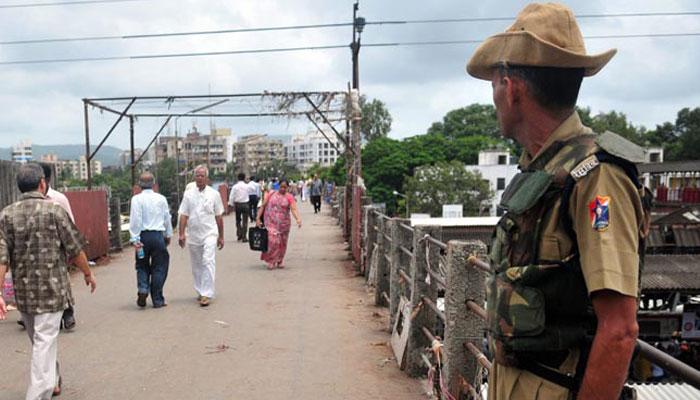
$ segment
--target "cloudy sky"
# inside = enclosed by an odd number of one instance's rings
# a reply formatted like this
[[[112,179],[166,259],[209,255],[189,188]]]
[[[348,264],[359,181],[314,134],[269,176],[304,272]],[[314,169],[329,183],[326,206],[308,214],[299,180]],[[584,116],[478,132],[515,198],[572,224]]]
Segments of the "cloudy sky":
[[[344,90],[351,76],[350,50],[338,49],[282,53],[20,65],[0,65],[2,88],[0,95],[0,147],[6,147],[26,138],[38,144],[83,144],[84,134],[81,97],[226,93],[307,90]],[[93,36],[103,36],[351,22],[353,0],[153,0],[44,7],[3,8],[13,4],[59,2],[64,0],[14,0],[0,2],[0,41]],[[700,106],[700,36],[662,38],[588,39],[587,48],[591,54],[615,47],[620,52],[600,74],[584,82],[580,102],[596,111],[622,110],[636,124],[653,128],[656,124],[673,120],[679,108]],[[391,137],[400,138],[422,133],[449,110],[476,102],[491,102],[490,84],[466,76],[464,66],[476,44],[432,46],[362,47],[360,58],[361,93],[385,101],[394,118]],[[351,27],[323,29],[154,38],[14,45],[0,45],[0,62],[43,59],[120,56],[349,44],[351,37]],[[362,0],[359,14],[368,21],[515,16],[526,1],[402,0]],[[372,25],[365,28],[362,39],[365,44],[373,43],[480,39],[505,29],[510,21],[430,24]],[[700,33],[700,15],[693,16],[579,19],[580,28],[585,36],[672,33]],[[573,0],[566,3],[578,14],[598,14],[700,11],[700,4],[693,0],[639,0],[631,1]],[[237,134],[260,132],[276,134],[292,133],[309,128],[306,124],[260,118],[248,119],[222,119],[214,122],[220,127],[229,127]],[[162,120],[138,120],[136,146],[144,146]],[[108,129],[111,116],[92,112],[93,144]],[[129,144],[124,123],[108,143],[125,149]],[[181,131],[194,124],[206,128],[211,120],[182,118],[179,122]]]

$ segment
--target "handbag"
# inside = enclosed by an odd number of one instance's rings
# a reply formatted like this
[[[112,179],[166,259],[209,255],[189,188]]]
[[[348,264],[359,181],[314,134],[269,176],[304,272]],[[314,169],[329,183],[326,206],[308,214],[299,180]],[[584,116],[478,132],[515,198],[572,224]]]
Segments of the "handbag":
[[[263,228],[254,227],[250,227],[248,231],[248,235],[249,245],[250,249],[256,251],[267,252],[268,248],[268,233],[267,229]]]

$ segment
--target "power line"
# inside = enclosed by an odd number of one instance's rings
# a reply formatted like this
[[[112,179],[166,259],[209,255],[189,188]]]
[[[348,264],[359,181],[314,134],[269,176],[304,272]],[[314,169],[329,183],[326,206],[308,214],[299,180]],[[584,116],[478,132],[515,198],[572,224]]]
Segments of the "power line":
[[[515,17],[480,17],[458,18],[436,19],[397,20],[373,21],[367,21],[365,25],[394,25],[417,24],[451,23],[474,22],[512,21],[516,18]],[[692,11],[687,12],[659,12],[637,13],[621,13],[599,14],[580,14],[576,15],[576,19],[622,18],[635,17],[667,17],[690,16],[699,16],[700,12]]]
[[[47,38],[4,41],[0,41],[0,45],[17,45],[47,43],[91,41],[140,39],[151,38],[225,34],[280,31],[314,29],[345,27],[352,26],[352,22],[281,26],[208,30],[158,33],[119,35],[100,35],[79,37]],[[472,18],[430,19],[408,20],[391,20],[369,21],[365,25],[396,25],[419,24],[450,23],[475,22],[498,21],[512,21],[515,17],[477,17]],[[577,18],[611,18],[644,17],[656,17],[699,16],[700,12],[690,11],[688,12],[663,12],[641,13],[593,14],[578,15]],[[95,2],[136,1],[145,1],[143,0],[90,0]]]
[[[6,5],[0,5],[0,9],[12,9],[23,8],[44,7],[74,5],[100,4],[109,3],[137,2],[142,1],[151,1],[149,0],[75,0],[71,1],[61,1],[57,2],[37,3],[25,3]]]
[[[200,52],[157,54],[151,54],[123,56],[90,57],[76,58],[46,59],[7,61],[0,62],[0,65],[16,65],[83,62],[150,59],[210,56],[271,53],[325,50],[348,48],[348,45],[326,45],[324,46],[311,46],[276,48],[235,50],[212,52]],[[367,43],[361,47],[389,47],[412,46],[468,44],[482,43],[484,39],[466,39],[464,40],[422,41]],[[603,35],[585,36],[584,39],[619,39],[642,38],[664,38],[695,37],[700,36],[700,32],[691,32],[687,33],[663,33],[616,35]]]
[[[331,23],[325,24],[300,25],[252,28],[244,28],[217,30],[191,31],[183,32],[160,33],[144,34],[122,35],[93,36],[64,38],[55,38],[35,39],[8,41],[0,41],[0,45],[12,45],[29,44],[46,43],[65,42],[109,40],[122,39],[126,40],[133,39],[185,36],[221,34],[274,31],[296,30],[326,28],[352,26],[352,23]]]

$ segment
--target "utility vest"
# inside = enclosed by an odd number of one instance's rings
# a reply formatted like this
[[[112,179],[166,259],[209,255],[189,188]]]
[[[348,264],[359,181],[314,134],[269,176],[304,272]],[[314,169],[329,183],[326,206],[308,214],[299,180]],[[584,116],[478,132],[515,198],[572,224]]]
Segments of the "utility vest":
[[[607,132],[601,135],[589,134],[574,137],[568,141],[554,143],[524,171],[514,177],[502,196],[501,206],[506,212],[496,227],[489,256],[492,270],[487,283],[487,316],[490,346],[496,362],[501,364],[525,369],[534,361],[556,369],[572,348],[586,348],[596,330],[596,320],[582,273],[573,225],[569,211],[569,200],[575,184],[603,162],[612,163],[621,167],[639,189],[645,211],[651,207],[644,188],[638,183],[636,168],[632,161],[639,162],[639,148],[630,150],[626,147],[635,146],[615,134]],[[560,260],[541,259],[539,253],[542,231],[554,207],[559,207],[560,222],[573,243],[571,254]],[[648,232],[648,218],[644,218],[646,226],[640,227],[640,268],[642,268],[644,232]]]

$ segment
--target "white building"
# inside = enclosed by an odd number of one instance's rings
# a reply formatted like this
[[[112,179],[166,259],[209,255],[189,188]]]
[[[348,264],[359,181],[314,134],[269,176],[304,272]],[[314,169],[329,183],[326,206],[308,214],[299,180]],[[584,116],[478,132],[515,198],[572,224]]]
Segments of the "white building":
[[[290,163],[294,163],[299,170],[306,171],[316,164],[326,167],[334,165],[339,156],[344,150],[343,145],[332,130],[324,131],[326,137],[321,133],[316,130],[311,130],[304,134],[294,135],[289,143],[285,145],[285,150],[287,159]]]
[[[470,171],[478,172],[482,175],[483,179],[488,181],[490,189],[494,191],[494,197],[490,209],[490,216],[502,215],[502,211],[497,208],[499,204],[504,190],[515,175],[519,172],[517,164],[511,157],[509,151],[505,150],[486,150],[480,152],[478,158],[478,165],[470,165],[465,167]]]
[[[63,177],[64,171],[66,176],[78,179],[85,180],[87,179],[87,164],[85,156],[80,156],[79,160],[59,160],[55,154],[47,154],[41,157],[41,161],[44,162],[55,164],[56,170],[56,174]],[[102,168],[101,161],[97,160],[91,160],[91,172],[92,176],[100,175],[102,172]]]
[[[32,151],[32,144],[31,140],[24,140],[17,144],[12,147],[12,161],[23,164],[33,160]]]

